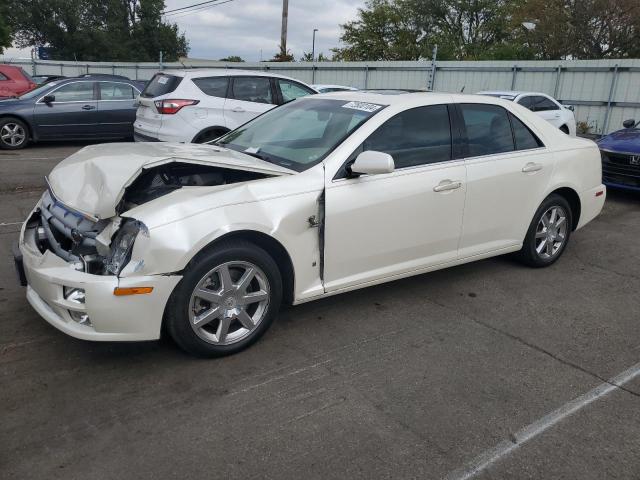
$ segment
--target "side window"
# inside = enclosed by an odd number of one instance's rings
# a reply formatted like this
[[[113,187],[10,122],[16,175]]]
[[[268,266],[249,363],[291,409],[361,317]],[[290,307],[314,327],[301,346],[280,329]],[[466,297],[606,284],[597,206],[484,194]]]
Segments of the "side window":
[[[9,79],[4,75],[5,74],[0,73],[0,81],[5,81]]]
[[[468,140],[469,156],[471,157],[509,152],[514,150],[514,144],[508,115],[506,111],[501,107],[495,105],[481,104],[459,104],[462,114]]]
[[[289,81],[288,80],[278,79],[278,83],[282,96],[283,103],[286,103],[300,97],[302,97],[316,93],[311,90],[295,82]]]
[[[209,96],[222,98],[226,98],[229,80],[229,77],[219,76],[214,77],[196,78],[192,81],[202,92]]]
[[[532,97],[530,96],[526,96],[521,98],[520,98],[517,103],[531,110],[532,110]]]
[[[61,87],[52,93],[55,97],[55,102],[85,101],[90,101],[94,99],[93,82],[77,82],[68,84]]]
[[[509,114],[513,130],[515,141],[516,150],[524,150],[538,148],[543,146],[542,142],[529,129],[525,124],[512,114]]]
[[[233,98],[244,101],[259,103],[273,104],[270,77],[236,77],[233,81]]]
[[[121,83],[103,82],[99,82],[100,90],[100,100],[129,100],[135,98],[135,93],[133,88],[129,85]],[[57,99],[57,93],[56,95],[56,101]]]
[[[388,153],[393,157],[396,168],[402,168],[451,160],[452,156],[452,141],[448,109],[446,105],[435,105],[411,109],[398,114],[387,121],[365,140],[362,146],[364,151],[373,150]]]
[[[533,107],[532,110],[536,112],[544,111],[559,110],[559,108],[554,102],[549,99],[545,97],[539,96],[535,96],[531,98]]]

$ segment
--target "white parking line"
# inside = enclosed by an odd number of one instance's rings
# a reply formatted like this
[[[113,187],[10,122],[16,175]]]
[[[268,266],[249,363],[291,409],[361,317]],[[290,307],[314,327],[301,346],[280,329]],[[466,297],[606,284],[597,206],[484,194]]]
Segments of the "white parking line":
[[[22,225],[23,222],[21,221],[19,222],[0,222],[0,227],[5,226]]]
[[[570,401],[564,405],[514,433],[512,437],[483,452],[466,465],[452,472],[446,476],[446,480],[466,480],[470,479],[485,469],[517,449],[525,443],[541,434],[564,419],[629,382],[640,375],[640,362],[606,382],[601,384],[588,392]]]

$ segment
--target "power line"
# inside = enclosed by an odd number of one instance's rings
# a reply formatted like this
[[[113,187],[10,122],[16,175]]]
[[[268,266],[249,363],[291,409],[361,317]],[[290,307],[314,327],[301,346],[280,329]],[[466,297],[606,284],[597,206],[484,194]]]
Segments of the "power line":
[[[174,19],[182,17],[201,11],[230,2],[235,0],[226,0],[224,1],[220,1],[217,3],[196,7],[191,10],[185,11],[181,11],[173,13],[170,13],[166,15],[163,14],[163,16],[168,17]]]
[[[177,12],[190,9],[194,7],[197,7],[210,4],[214,4],[219,1],[217,0],[209,0],[195,4],[170,10],[166,10],[160,13],[163,15],[169,14],[170,13]],[[220,2],[220,4],[224,3],[228,3],[230,1],[234,1],[232,0],[227,0],[223,2]],[[213,6],[215,5],[211,5],[209,6]]]

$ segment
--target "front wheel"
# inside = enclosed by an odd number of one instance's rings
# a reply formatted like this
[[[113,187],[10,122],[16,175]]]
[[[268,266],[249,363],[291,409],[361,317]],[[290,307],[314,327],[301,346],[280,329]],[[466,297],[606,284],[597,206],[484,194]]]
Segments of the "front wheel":
[[[188,267],[183,278],[174,291],[168,303],[166,319],[168,331],[177,344],[186,351],[197,356],[212,357],[233,354],[249,346],[261,337],[270,326],[279,309],[282,296],[282,279],[277,265],[266,251],[249,242],[220,243],[213,250],[202,255]]]
[[[536,212],[528,230],[522,248],[519,253],[519,257],[522,262],[533,267],[544,267],[553,264],[562,254],[569,240],[573,225],[572,211],[570,206],[564,197],[556,194],[552,194],[544,200]]]

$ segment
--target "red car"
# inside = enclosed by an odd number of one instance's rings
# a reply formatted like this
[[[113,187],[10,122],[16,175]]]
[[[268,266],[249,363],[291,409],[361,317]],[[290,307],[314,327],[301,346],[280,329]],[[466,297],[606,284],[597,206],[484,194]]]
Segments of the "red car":
[[[34,89],[37,85],[29,75],[21,68],[16,66],[0,64],[0,98],[12,97],[20,95],[30,90]]]

